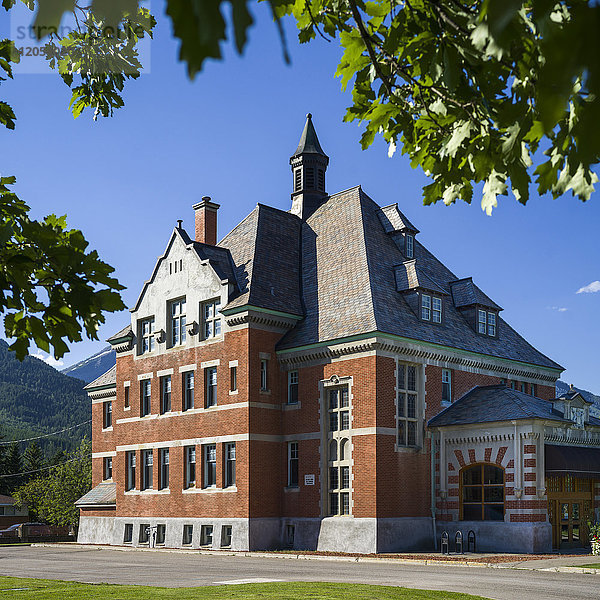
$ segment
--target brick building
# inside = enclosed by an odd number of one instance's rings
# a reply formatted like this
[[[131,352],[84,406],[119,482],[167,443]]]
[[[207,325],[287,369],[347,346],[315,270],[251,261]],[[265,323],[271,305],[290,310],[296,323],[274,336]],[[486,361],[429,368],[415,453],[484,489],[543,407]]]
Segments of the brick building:
[[[430,548],[442,530],[475,530],[479,549],[536,551],[585,542],[584,523],[600,500],[600,421],[589,416],[587,403],[577,394],[555,399],[554,385],[563,368],[532,347],[500,317],[502,309],[467,278],[458,278],[424,247],[416,229],[395,204],[380,208],[359,186],[330,196],[324,183],[329,160],[320,145],[309,114],[298,148],[290,160],[293,177],[292,207],[289,213],[260,204],[217,244],[217,204],[206,196],[195,207],[195,238],[178,225],[131,312],[131,323],[109,340],[117,352],[117,366],[88,386],[93,416],[93,490],[77,502],[81,510],[80,542],[244,549],[282,548],[375,552]]]

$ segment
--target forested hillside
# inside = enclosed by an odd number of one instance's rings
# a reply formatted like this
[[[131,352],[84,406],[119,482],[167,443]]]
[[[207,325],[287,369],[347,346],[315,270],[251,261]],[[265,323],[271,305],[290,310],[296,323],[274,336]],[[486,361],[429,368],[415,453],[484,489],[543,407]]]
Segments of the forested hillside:
[[[17,360],[4,341],[0,340],[0,434],[5,441],[32,437],[56,431],[88,421],[91,417],[91,405],[83,388],[85,383],[81,380],[64,375],[37,358],[27,357],[21,362]],[[84,434],[90,436],[91,426],[87,424],[58,435],[37,440],[47,457],[60,450],[71,450],[77,447]]]

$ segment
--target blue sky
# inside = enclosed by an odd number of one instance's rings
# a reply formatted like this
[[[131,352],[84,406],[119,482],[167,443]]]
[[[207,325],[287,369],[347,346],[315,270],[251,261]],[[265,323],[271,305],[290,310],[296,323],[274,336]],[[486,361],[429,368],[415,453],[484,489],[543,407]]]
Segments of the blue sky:
[[[206,194],[219,203],[219,238],[229,231],[260,202],[286,210],[290,207],[291,177],[288,161],[297,144],[307,112],[311,112],[322,146],[330,158],[327,185],[329,193],[359,185],[382,206],[395,201],[420,230],[419,240],[460,277],[469,276],[504,309],[502,316],[534,346],[567,368],[562,379],[600,394],[598,338],[599,331],[600,283],[581,293],[577,291],[600,279],[600,253],[598,239],[600,212],[597,192],[586,205],[569,195],[557,199],[533,197],[525,208],[511,198],[502,198],[490,218],[483,213],[476,198],[472,204],[422,206],[421,187],[429,181],[398,152],[391,160],[381,139],[365,152],[359,147],[360,127],[341,122],[350,101],[333,75],[340,55],[338,45],[320,40],[299,47],[293,29],[287,28],[293,65],[284,65],[278,36],[263,4],[257,8],[258,25],[253,28],[245,57],[239,58],[227,47],[225,63],[211,62],[193,83],[187,78],[184,65],[177,60],[178,47],[160,3],[153,3],[160,24],[150,47],[150,72],[125,86],[125,106],[111,118],[94,122],[88,113],[75,120],[68,110],[70,91],[55,74],[20,74],[2,86],[2,97],[14,107],[18,118],[15,132],[0,131],[1,174],[18,176],[16,191],[31,206],[34,217],[67,213],[69,225],[82,229],[93,247],[113,266],[125,289],[124,302],[131,307],[180,217],[188,231],[193,232],[193,204]],[[62,361],[66,367],[104,347],[104,341],[76,343]],[[129,312],[108,316],[98,335],[104,340],[127,323]],[[2,14],[0,35],[8,35],[10,23]]]

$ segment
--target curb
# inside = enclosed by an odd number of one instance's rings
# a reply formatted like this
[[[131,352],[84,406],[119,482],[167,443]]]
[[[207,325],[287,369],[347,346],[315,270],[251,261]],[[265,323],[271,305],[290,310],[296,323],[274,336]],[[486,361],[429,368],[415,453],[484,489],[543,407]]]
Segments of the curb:
[[[78,548],[90,550],[113,550],[125,552],[157,552],[206,556],[224,556],[254,558],[270,558],[290,560],[310,560],[340,562],[369,563],[392,563],[404,566],[419,565],[417,566],[426,566],[470,567],[525,570],[551,572],[578,573],[600,575],[600,569],[572,566],[562,566],[538,568],[534,567],[523,567],[516,563],[496,563],[461,560],[457,561],[429,559],[413,559],[373,557],[328,556],[303,554],[254,552],[244,551],[238,552],[219,550],[185,549],[173,548],[150,548],[85,544],[80,544],[76,542],[54,543],[47,543],[41,542],[31,544],[31,547]]]

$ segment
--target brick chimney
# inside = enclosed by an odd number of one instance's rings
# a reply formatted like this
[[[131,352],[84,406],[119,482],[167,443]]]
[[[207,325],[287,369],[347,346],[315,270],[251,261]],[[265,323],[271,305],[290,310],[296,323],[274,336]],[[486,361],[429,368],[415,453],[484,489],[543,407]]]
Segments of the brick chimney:
[[[210,196],[204,196],[201,201],[193,206],[195,213],[195,241],[215,246],[217,242],[217,211],[221,205],[212,202]]]

